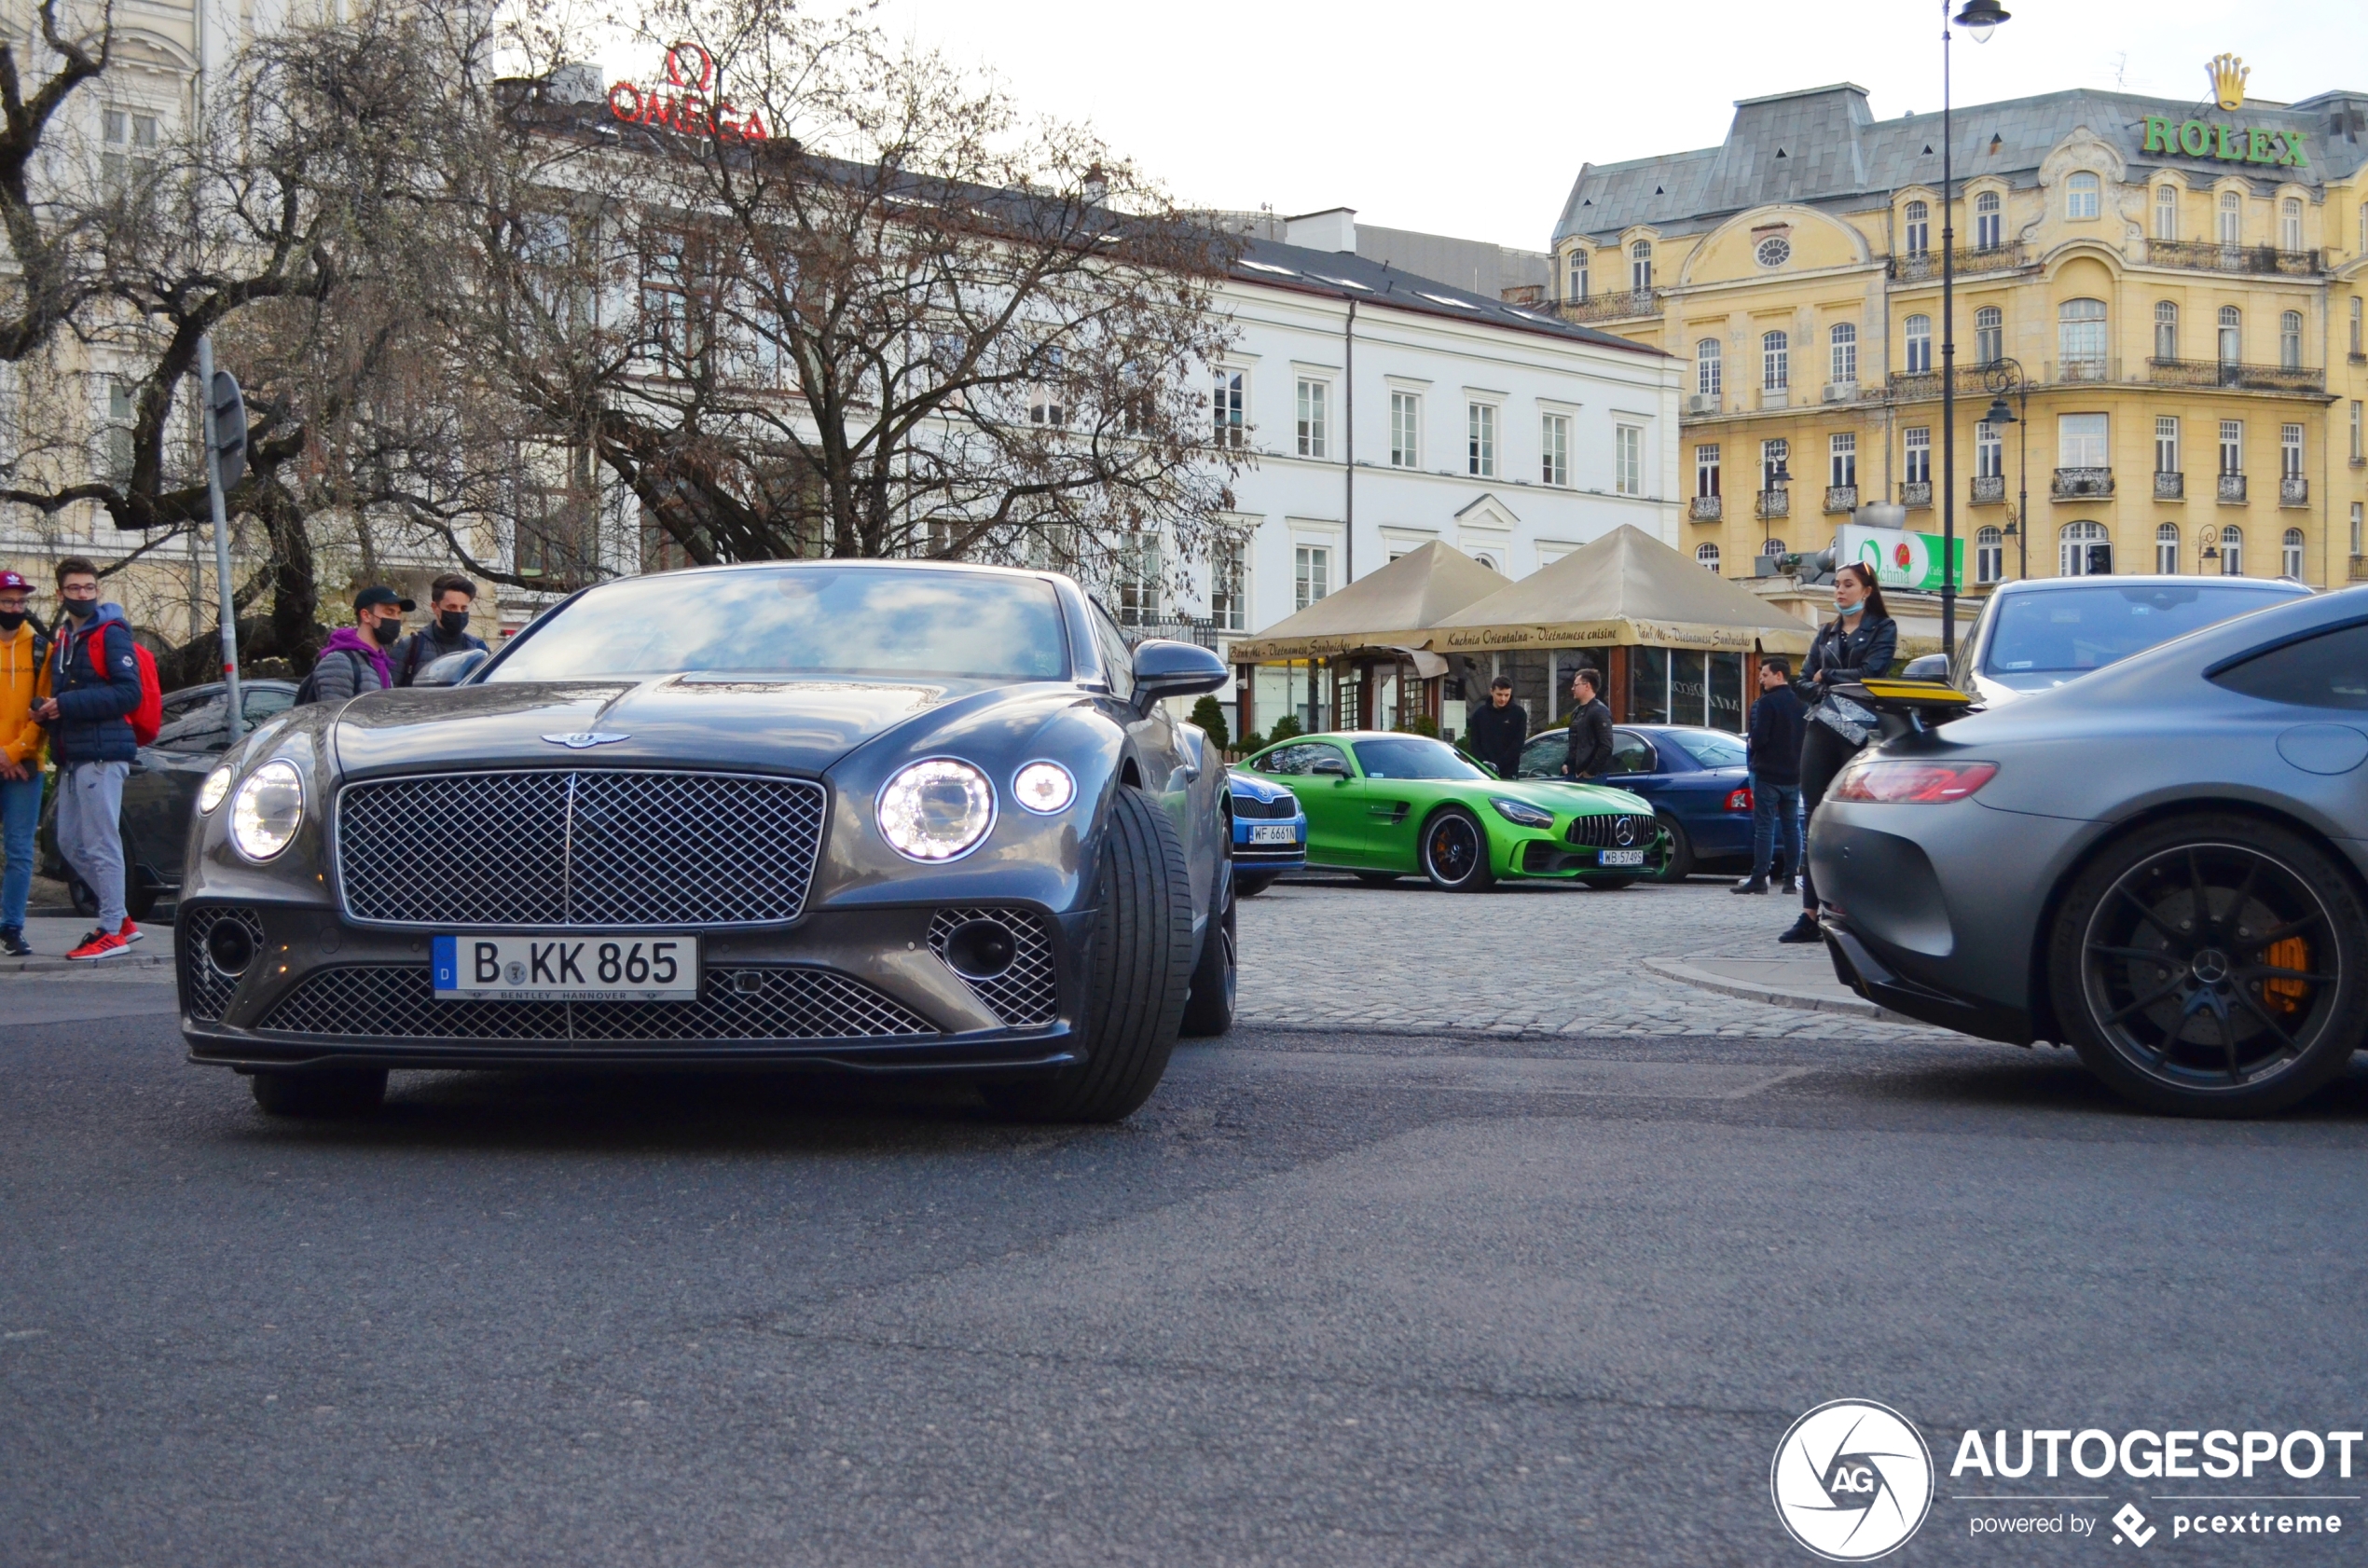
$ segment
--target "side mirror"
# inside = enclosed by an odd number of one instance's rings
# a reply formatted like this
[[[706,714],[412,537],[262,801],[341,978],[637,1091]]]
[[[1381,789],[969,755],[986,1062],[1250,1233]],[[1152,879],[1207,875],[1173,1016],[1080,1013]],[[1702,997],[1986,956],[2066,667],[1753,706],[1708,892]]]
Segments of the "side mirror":
[[[491,656],[488,650],[465,649],[434,659],[419,670],[412,682],[415,687],[448,687],[460,684],[480,668]]]
[[[1922,655],[1909,661],[1901,670],[1901,678],[1906,680],[1927,681],[1947,684],[1950,678],[1950,662],[1948,654],[1936,653]]]
[[[1326,756],[1317,760],[1312,766],[1312,774],[1321,776],[1331,776],[1345,779],[1349,775],[1344,762],[1337,756]]]
[[[1158,699],[1218,691],[1231,682],[1232,673],[1213,651],[1190,643],[1165,640],[1150,640],[1136,646],[1132,662],[1136,704],[1146,711]]]

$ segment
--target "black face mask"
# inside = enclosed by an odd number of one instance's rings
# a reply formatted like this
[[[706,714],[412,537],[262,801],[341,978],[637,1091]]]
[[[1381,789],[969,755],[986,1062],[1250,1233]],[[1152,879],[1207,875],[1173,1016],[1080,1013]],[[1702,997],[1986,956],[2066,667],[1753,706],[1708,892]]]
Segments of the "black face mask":
[[[98,612],[100,601],[95,598],[89,600],[67,598],[62,600],[64,610],[78,620],[88,620]]]
[[[24,612],[8,612],[0,611],[0,633],[12,635],[21,627],[27,617]]]
[[[438,625],[447,636],[457,637],[465,633],[471,617],[468,611],[457,612],[443,612],[438,614]]]
[[[392,645],[402,635],[402,624],[396,620],[381,620],[371,626],[371,635],[380,645]]]

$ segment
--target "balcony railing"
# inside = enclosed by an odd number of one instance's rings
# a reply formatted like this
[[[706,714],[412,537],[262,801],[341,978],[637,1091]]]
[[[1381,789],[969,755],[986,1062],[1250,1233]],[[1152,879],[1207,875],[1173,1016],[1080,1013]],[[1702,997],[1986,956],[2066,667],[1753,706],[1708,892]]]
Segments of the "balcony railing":
[[[2368,556],[2353,555],[2348,557],[2348,580],[2356,582],[2368,582]]]
[[[1564,320],[1576,323],[1591,323],[1616,319],[1658,315],[1661,309],[1659,292],[1652,287],[1640,290],[1597,295],[1579,300],[1563,299],[1556,303],[1556,309]]]
[[[1689,515],[1693,521],[1713,522],[1721,520],[1723,516],[1723,496],[1714,495],[1696,495],[1690,502]]]
[[[2287,251],[2266,246],[2223,245],[2214,242],[2154,240],[2148,241],[2147,259],[2152,265],[2223,272],[2268,275],[2314,276],[2323,271],[2320,251]]]
[[[1850,513],[1856,510],[1858,503],[1858,488],[1855,484],[1826,487],[1823,510],[1827,514]]]
[[[2223,388],[2319,393],[2325,390],[2324,369],[2209,361],[2153,358],[2148,361],[2148,378],[2155,385]]]
[[[2045,379],[2060,383],[2098,383],[2120,380],[2120,364],[2118,359],[2106,356],[2086,356],[2049,364]]]
[[[2156,472],[2154,475],[2154,498],[2159,501],[2182,501],[2185,499],[2183,472]]]
[[[2056,468],[2051,476],[2050,496],[2056,500],[2074,500],[2108,497],[2114,493],[2113,471],[2109,467],[2076,466]]]
[[[1977,475],[1972,477],[1970,499],[1972,504],[1979,505],[2003,503],[2005,492],[2005,481],[2003,475]]]
[[[2308,503],[2308,482],[2306,477],[2290,475],[2281,477],[2279,485],[2279,503],[2280,507],[2306,507]]]
[[[1790,516],[1790,494],[1789,489],[1762,489],[1756,495],[1755,515],[1759,520],[1781,519]]]
[[[1888,376],[1885,389],[1892,399],[1904,401],[1942,396],[1943,374],[1935,371],[1907,373],[1894,372]],[[1955,372],[1955,390],[1961,396],[1975,393],[1986,393],[1984,369],[1977,364],[1957,365]]]
[[[2221,503],[2242,504],[2247,502],[2247,476],[2241,474],[2221,474],[2217,480],[2217,499]]]
[[[1929,509],[1933,503],[1933,484],[1929,481],[1901,482],[1899,488],[1899,504],[1909,509]]]
[[[2011,242],[1998,246],[1979,249],[1959,248],[1954,254],[1954,271],[1956,276],[2014,268],[2029,265],[2025,247],[2018,242]],[[1904,283],[1935,281],[1942,277],[1942,253],[1935,250],[1893,256],[1889,264],[1890,277]]]
[[[1155,639],[1185,641],[1214,650],[1220,635],[1242,635],[1224,631],[1209,618],[1176,617],[1159,617],[1122,611],[1120,621],[1122,636],[1130,645]]]

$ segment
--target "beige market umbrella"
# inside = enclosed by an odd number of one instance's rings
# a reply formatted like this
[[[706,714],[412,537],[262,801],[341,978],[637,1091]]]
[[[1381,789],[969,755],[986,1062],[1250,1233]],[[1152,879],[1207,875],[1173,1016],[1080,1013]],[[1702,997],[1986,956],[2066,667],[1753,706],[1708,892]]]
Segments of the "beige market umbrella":
[[[1535,572],[1424,626],[1419,643],[1438,654],[1595,646],[1625,646],[1797,653],[1807,653],[1813,630],[1741,585],[1701,567],[1635,526],[1625,525]]]
[[[1426,629],[1456,612],[1498,593],[1507,584],[1499,573],[1444,543],[1434,540],[1250,638],[1229,643],[1229,657],[1241,662],[1331,657],[1365,650],[1410,653],[1425,676],[1439,674],[1439,660],[1423,652]]]

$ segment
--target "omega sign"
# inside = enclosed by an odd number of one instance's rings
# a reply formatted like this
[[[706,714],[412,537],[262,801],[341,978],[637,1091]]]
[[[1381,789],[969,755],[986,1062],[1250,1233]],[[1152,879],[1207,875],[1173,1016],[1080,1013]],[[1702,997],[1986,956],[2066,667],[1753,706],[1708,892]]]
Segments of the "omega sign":
[[[668,85],[643,87],[622,81],[612,86],[607,98],[613,117],[622,121],[673,131],[682,134],[754,143],[767,141],[769,132],[758,110],[743,113],[726,101],[711,97],[718,75],[710,52],[695,43],[680,42],[668,48],[664,61]]]

